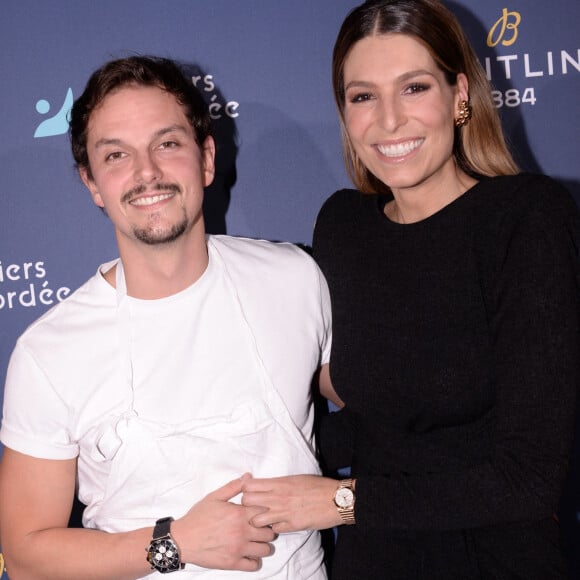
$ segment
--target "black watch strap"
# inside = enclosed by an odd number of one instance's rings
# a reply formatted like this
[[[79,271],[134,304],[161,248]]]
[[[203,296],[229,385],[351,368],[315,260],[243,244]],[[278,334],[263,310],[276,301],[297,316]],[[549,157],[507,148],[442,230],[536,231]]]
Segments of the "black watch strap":
[[[157,539],[166,536],[170,534],[170,526],[174,519],[173,517],[166,517],[160,519],[156,521],[153,532],[152,537],[153,539]]]

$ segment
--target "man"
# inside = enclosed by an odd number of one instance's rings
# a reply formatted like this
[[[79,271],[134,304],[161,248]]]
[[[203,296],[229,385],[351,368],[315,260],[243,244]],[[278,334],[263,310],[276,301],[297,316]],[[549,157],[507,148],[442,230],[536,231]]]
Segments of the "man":
[[[70,129],[73,154],[81,176],[95,204],[104,210],[114,224],[120,259],[100,266],[97,274],[66,300],[40,318],[19,338],[9,365],[0,438],[5,447],[0,473],[0,531],[10,579],[131,579],[177,571],[176,578],[245,576],[240,571],[255,571],[251,578],[325,578],[319,537],[311,532],[276,536],[270,528],[254,528],[249,521],[263,510],[239,505],[243,473],[264,476],[319,472],[312,448],[313,411],[309,391],[312,377],[329,352],[329,302],[326,285],[312,260],[293,245],[206,235],[202,213],[203,189],[213,180],[215,148],[206,105],[173,62],[144,56],[112,61],[94,73],[72,110]],[[66,528],[76,488],[85,507],[82,530]]]

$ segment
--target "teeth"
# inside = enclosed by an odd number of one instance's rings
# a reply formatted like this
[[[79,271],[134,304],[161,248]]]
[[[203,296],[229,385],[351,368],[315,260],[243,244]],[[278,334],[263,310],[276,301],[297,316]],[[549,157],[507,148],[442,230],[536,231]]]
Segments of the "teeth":
[[[380,153],[387,157],[400,157],[406,155],[417,148],[423,143],[423,139],[416,139],[418,140],[411,141],[390,145],[377,145],[377,149],[381,152]]]
[[[155,204],[161,201],[169,198],[173,196],[172,192],[165,194],[161,194],[153,196],[143,197],[137,198],[129,202],[134,205],[141,206],[146,206]]]

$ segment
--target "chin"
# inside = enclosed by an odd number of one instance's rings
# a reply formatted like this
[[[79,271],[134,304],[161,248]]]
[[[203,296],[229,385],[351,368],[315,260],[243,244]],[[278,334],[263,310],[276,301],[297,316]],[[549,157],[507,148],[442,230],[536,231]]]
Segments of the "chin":
[[[188,223],[184,221],[184,222],[177,224],[170,228],[166,229],[156,229],[150,228],[140,229],[136,229],[133,231],[135,238],[148,245],[158,245],[172,243],[184,235],[188,228]]]
[[[378,177],[392,190],[401,190],[412,189],[417,187],[423,183],[423,180],[417,179],[385,179]]]

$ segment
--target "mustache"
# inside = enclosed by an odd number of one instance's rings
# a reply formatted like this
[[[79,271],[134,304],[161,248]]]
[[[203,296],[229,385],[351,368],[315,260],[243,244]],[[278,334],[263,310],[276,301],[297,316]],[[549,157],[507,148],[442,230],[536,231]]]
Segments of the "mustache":
[[[157,183],[153,186],[149,186],[142,184],[136,186],[127,191],[123,194],[120,201],[124,203],[128,202],[135,197],[144,193],[148,191],[155,192],[168,192],[181,193],[181,189],[180,186],[174,183]]]

